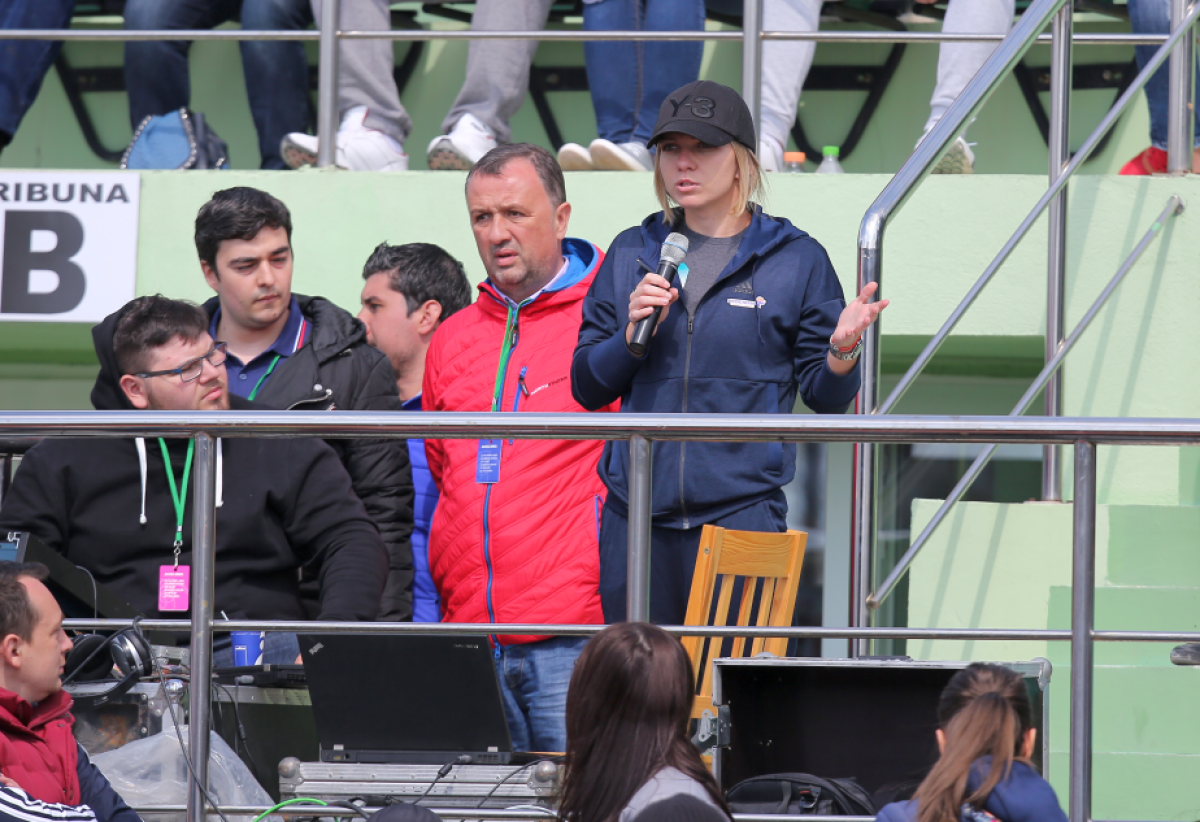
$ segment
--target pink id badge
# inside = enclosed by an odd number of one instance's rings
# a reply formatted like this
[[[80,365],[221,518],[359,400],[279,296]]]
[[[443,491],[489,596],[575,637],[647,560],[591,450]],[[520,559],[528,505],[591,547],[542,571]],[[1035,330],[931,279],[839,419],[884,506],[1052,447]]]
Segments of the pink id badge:
[[[163,611],[188,611],[189,607],[190,575],[190,567],[185,565],[160,565],[158,596],[158,610]]]

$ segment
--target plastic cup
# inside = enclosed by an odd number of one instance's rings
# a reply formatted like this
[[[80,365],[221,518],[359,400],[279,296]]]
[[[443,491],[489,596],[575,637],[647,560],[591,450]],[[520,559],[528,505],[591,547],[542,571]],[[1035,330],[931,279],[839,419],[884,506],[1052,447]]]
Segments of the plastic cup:
[[[234,666],[251,666],[263,664],[263,649],[266,633],[257,631],[233,631],[231,634]]]

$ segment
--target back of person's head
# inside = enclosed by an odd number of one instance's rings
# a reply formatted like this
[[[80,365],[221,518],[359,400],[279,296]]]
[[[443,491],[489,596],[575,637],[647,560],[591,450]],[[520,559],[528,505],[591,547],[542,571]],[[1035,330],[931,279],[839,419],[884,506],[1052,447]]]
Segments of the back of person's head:
[[[121,375],[137,374],[146,371],[153,351],[177,339],[190,343],[209,330],[208,318],[203,309],[191,302],[166,298],[162,294],[137,298],[126,305],[117,321],[113,338],[113,349]]]
[[[478,175],[491,176],[501,176],[508,164],[516,160],[525,160],[532,165],[553,207],[557,207],[566,202],[565,181],[562,170],[555,156],[543,147],[528,143],[512,143],[498,146],[488,152],[478,160],[468,173],[464,190],[469,190],[472,179]]]
[[[440,303],[441,311],[439,321],[443,321],[471,303],[471,288],[462,264],[439,246],[427,243],[412,243],[400,245],[390,245],[385,242],[376,247],[364,266],[362,279],[367,280],[377,274],[386,274],[389,288],[405,296],[409,316],[428,301]]]
[[[704,786],[720,809],[728,810],[718,787],[686,734],[696,687],[690,661],[680,642],[655,625],[631,622],[613,625],[598,633],[586,645],[575,666],[569,687],[566,712],[567,745],[566,772],[560,815],[571,822],[614,822],[637,790],[662,769],[672,766]]]
[[[199,210],[195,223],[195,242],[199,258],[217,275],[217,254],[221,243],[228,240],[253,240],[263,228],[284,229],[290,245],[292,224],[289,210],[280,200],[263,191],[250,187],[240,186],[219,191]]]
[[[40,563],[20,563],[9,561],[0,561],[0,640],[12,634],[25,641],[29,641],[39,616],[30,598],[28,590],[21,582],[21,578],[26,577],[42,581],[48,578],[48,569]]]
[[[1014,761],[1024,761],[1023,749],[1027,735],[1033,726],[1031,709],[1025,684],[1020,674],[999,665],[975,663],[957,673],[942,692],[938,707],[939,728],[944,735],[943,754],[915,793],[918,804],[918,822],[957,822],[964,802],[981,809],[994,788],[1008,776]],[[991,760],[990,771],[977,790],[967,795],[968,780],[972,766],[978,759],[989,756]]]

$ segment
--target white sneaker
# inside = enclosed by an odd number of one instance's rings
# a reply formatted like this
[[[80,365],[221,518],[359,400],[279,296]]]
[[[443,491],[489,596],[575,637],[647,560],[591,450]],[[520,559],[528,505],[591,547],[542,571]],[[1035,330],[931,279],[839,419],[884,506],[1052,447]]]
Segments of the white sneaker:
[[[652,171],[654,166],[653,159],[648,149],[642,143],[632,142],[619,144],[603,139],[595,139],[590,145],[589,150],[592,161],[596,169],[622,171]]]
[[[473,115],[468,113],[461,116],[448,135],[440,135],[430,143],[427,152],[428,167],[434,170],[470,170],[478,160],[497,145],[497,140],[491,129]]]
[[[961,135],[955,141],[947,152],[930,172],[932,174],[973,174],[974,153]]]
[[[575,143],[566,143],[559,149],[557,157],[559,164],[563,171],[587,171],[594,170],[595,166],[588,148]]]
[[[364,123],[368,112],[367,106],[356,106],[347,111],[342,120],[337,136],[337,149],[335,162],[338,167],[356,171],[404,171],[408,169],[408,158],[401,143],[380,131],[366,127]],[[285,163],[293,169],[316,163],[319,141],[316,136],[300,133],[289,133],[281,141],[281,153]]]
[[[758,158],[761,168],[768,172],[778,172],[783,170],[783,146],[771,138],[764,138],[759,141]]]

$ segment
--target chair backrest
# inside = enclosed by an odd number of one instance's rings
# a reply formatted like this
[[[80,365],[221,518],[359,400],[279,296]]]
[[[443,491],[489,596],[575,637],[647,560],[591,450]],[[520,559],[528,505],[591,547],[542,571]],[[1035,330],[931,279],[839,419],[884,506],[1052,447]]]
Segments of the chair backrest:
[[[793,530],[772,533],[729,530],[705,524],[702,533],[684,625],[727,625],[737,577],[744,578],[736,626],[780,627],[791,625],[808,533]],[[787,638],[755,639],[748,647],[744,637],[728,641],[685,636],[681,641],[689,655],[699,688],[693,711],[693,719],[712,707],[712,660],[721,654],[723,643],[733,657],[752,656],[764,651],[780,656],[786,656]],[[751,623],[756,598],[758,602],[757,613]],[[720,592],[716,594],[717,578],[721,577]],[[713,605],[714,593],[717,597],[716,609]]]

